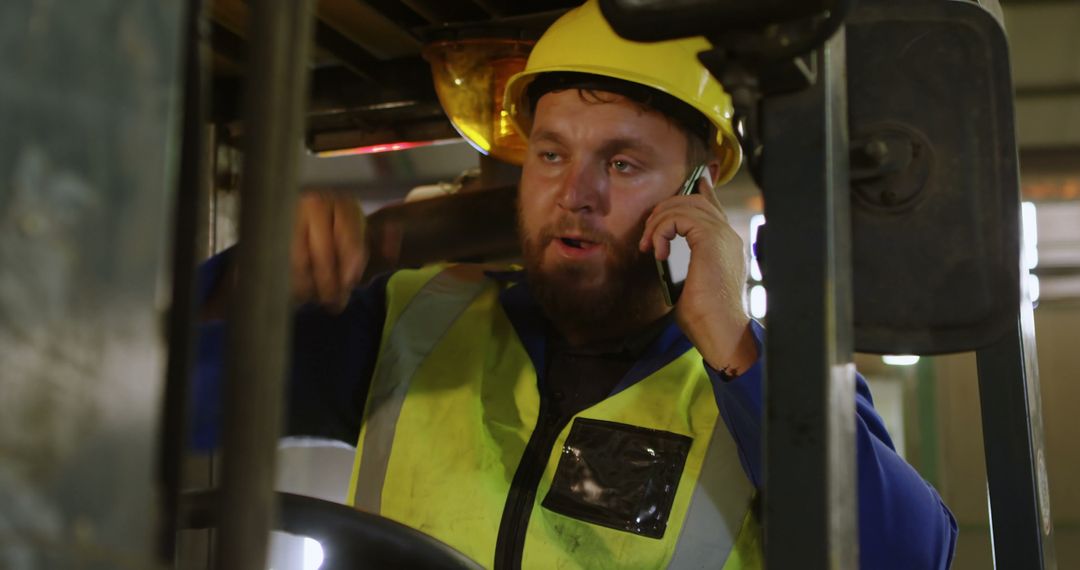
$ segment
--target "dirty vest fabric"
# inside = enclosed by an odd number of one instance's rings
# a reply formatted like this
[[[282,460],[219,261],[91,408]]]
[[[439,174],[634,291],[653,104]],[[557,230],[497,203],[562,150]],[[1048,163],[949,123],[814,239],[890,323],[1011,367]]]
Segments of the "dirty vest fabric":
[[[387,318],[358,443],[349,495],[354,507],[395,520],[440,539],[486,567],[494,567],[496,544],[511,485],[539,415],[541,402],[536,370],[499,302],[499,292],[508,285],[485,276],[481,266],[455,265],[396,272],[387,284]],[[555,439],[529,511],[521,560],[523,568],[761,568],[760,532],[751,508],[755,492],[739,463],[736,447],[720,416],[698,351],[691,349],[649,376],[574,416]]]

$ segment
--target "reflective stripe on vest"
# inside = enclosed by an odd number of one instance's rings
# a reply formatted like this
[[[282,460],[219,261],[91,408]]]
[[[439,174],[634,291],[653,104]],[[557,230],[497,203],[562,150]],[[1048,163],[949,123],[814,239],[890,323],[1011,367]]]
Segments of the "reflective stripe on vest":
[[[425,285],[421,293],[415,296],[384,339],[377,367],[373,375],[364,423],[369,436],[361,439],[364,448],[358,454],[349,494],[355,507],[376,514],[380,514],[381,494],[398,418],[412,379],[419,365],[457,318],[483,289],[485,284],[481,273],[460,270],[465,266],[455,266],[439,273]],[[361,456],[367,458],[362,464],[358,461]]]
[[[361,430],[349,496],[358,508],[392,518],[444,541],[485,566],[490,567],[509,488],[540,411],[536,372],[497,299],[502,286],[472,266],[454,266],[396,273],[387,285],[387,321]],[[741,468],[735,444],[720,418],[699,354],[692,349],[648,377],[577,415],[574,420],[649,430],[690,441],[662,537],[656,538],[589,522],[541,506],[552,487],[573,421],[564,428],[550,453],[528,522],[523,559],[524,568],[576,567],[633,568],[760,568],[759,532],[750,508],[754,490]]]

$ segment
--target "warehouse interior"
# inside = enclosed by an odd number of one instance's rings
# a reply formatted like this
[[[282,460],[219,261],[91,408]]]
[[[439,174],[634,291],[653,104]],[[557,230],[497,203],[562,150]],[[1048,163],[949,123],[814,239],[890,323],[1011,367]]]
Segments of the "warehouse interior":
[[[0,139],[0,172],[9,177],[0,190],[0,506],[0,566],[21,569],[50,568],[37,557],[38,537],[63,537],[72,548],[69,560],[83,560],[88,568],[157,568],[139,562],[152,538],[142,537],[131,551],[111,550],[108,525],[123,527],[99,501],[116,500],[113,491],[85,505],[89,488],[127,486],[117,517],[133,517],[143,505],[155,504],[152,485],[139,483],[155,457],[157,411],[135,412],[162,398],[160,382],[167,360],[166,326],[169,236],[158,228],[172,219],[171,195],[116,198],[87,191],[85,177],[49,151],[63,135],[54,134],[37,141]],[[1034,304],[1037,382],[1044,448],[1035,461],[1044,468],[1057,568],[1080,568],[1080,422],[1074,409],[1080,400],[1080,350],[1075,349],[1080,327],[1080,3],[1070,0],[1001,0],[1010,53],[1023,216],[1025,279]],[[972,352],[909,359],[857,353],[856,367],[867,379],[899,451],[940,494],[956,516],[960,532],[953,569],[972,570],[994,567],[976,357]],[[409,253],[384,244],[402,243],[401,231],[392,221],[418,222],[433,214],[417,204],[469,193],[479,177],[515,175],[459,138],[435,107],[400,145],[373,144],[359,133],[378,109],[339,109],[313,96],[311,124],[326,127],[297,151],[301,192],[342,192],[354,196],[382,233],[383,259],[408,265]],[[238,123],[236,42],[243,42],[245,1],[217,0],[207,7],[212,25],[204,32],[215,44],[214,126],[205,130],[206,156],[211,166],[201,185],[207,207],[198,225],[197,257],[207,259],[238,241],[241,158],[234,129]],[[169,186],[158,178],[175,175],[174,147],[141,153],[180,123],[162,110],[176,104],[177,88],[160,69],[179,54],[159,45],[128,62],[137,72],[133,85],[155,89],[151,102],[136,99],[108,125],[85,118],[101,111],[51,94],[50,105],[70,106],[88,128],[71,142],[89,146],[100,131],[126,139],[109,156],[152,164],[135,185]],[[343,502],[355,450],[339,443],[286,439],[278,447],[278,489]],[[447,2],[442,13],[434,2],[332,2],[319,2],[318,57],[350,53],[342,32],[324,24],[372,17],[355,28],[378,28],[378,17],[414,21],[418,28],[446,19],[452,5],[467,4],[477,11],[505,2]],[[77,24],[31,2],[0,8],[0,47],[32,44],[34,25],[48,31],[77,30]],[[1,103],[51,91],[44,74],[22,84],[4,79],[5,70],[62,65],[27,48],[0,55],[0,123],[31,128]],[[761,193],[746,167],[719,194],[730,221],[750,250],[764,211]],[[145,46],[179,36],[177,26],[163,25],[183,2],[168,2],[161,12],[144,6],[112,28],[120,44]],[[276,570],[318,568],[317,544],[276,532],[269,565]],[[183,530],[177,535],[175,569],[209,569],[215,546],[211,530]],[[182,461],[182,489],[209,489],[220,482],[220,457],[188,451]],[[146,218],[90,241],[89,257],[74,246],[109,206]],[[753,316],[768,324],[768,298],[756,270],[747,285]],[[416,52],[417,40],[387,28],[378,45]],[[482,255],[514,260],[505,232],[492,238]],[[109,288],[134,276],[144,287],[120,292]],[[60,132],[69,124],[58,114],[43,124]],[[105,436],[88,442],[82,429],[97,425]],[[91,17],[108,22],[116,2]],[[132,126],[149,117],[156,127]],[[574,2],[549,2],[556,11]],[[322,80],[333,81],[333,70],[323,70]],[[72,504],[90,514],[74,516]],[[31,191],[46,185],[52,194]],[[63,467],[74,475],[55,475]]]

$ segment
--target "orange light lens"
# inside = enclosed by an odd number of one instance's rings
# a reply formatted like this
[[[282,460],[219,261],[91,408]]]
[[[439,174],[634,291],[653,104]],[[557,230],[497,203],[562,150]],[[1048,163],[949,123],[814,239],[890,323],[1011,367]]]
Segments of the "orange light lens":
[[[495,39],[474,39],[468,40],[436,42],[425,46],[422,55],[431,65],[435,88],[444,111],[457,131],[480,152],[513,164],[522,164],[526,143],[511,126],[508,115],[502,105],[503,91],[508,78],[524,69],[533,42],[521,40]]]

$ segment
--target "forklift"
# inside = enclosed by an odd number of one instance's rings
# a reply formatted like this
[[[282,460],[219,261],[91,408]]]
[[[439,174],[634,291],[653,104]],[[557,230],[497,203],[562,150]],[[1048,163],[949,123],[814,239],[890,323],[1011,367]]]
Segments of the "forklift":
[[[0,305],[0,506],[0,566],[7,568],[172,568],[181,529],[215,528],[212,568],[262,569],[272,528],[318,539],[325,551],[324,568],[478,568],[477,563],[415,529],[341,505],[273,491],[286,371],[288,239],[297,201],[298,141],[313,153],[392,150],[470,135],[479,145],[481,169],[476,191],[384,208],[369,219],[373,255],[369,273],[451,259],[504,259],[515,255],[514,196],[522,143],[511,138],[500,115],[501,87],[524,64],[533,41],[576,0],[223,0],[143,3],[6,1],[0,8]],[[747,169],[762,192],[766,219],[757,250],[768,298],[763,505],[765,560],[771,568],[857,568],[853,352],[929,355],[974,351],[977,355],[995,564],[1000,568],[1056,568],[1047,490],[1032,306],[1022,270],[1018,165],[1007,41],[998,0],[683,0],[600,0],[604,15],[619,35],[642,42],[704,35],[714,47],[698,56],[732,96]],[[220,486],[204,491],[184,491],[198,290],[195,271],[205,254],[206,216],[226,159],[238,162],[240,201],[239,274],[228,355]]]

